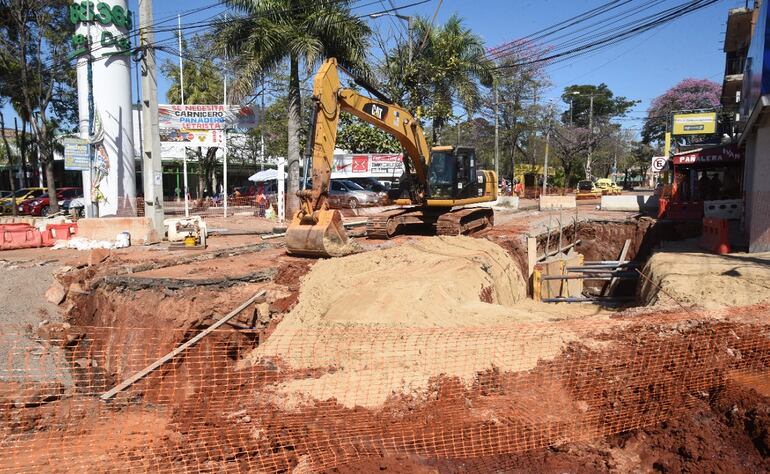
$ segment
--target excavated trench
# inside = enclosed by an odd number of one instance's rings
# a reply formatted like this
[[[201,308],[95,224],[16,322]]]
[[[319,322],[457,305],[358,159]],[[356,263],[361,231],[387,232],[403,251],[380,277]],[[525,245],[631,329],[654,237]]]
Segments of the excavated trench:
[[[563,247],[576,242],[573,249],[583,256],[584,262],[617,261],[627,239],[630,243],[625,259],[631,262],[631,269],[643,270],[652,253],[666,243],[689,239],[698,235],[700,231],[699,227],[688,224],[656,220],[643,217],[621,221],[613,220],[607,221],[593,220],[569,225],[562,230],[561,241]],[[645,280],[643,275],[638,279],[621,279],[606,296],[628,300],[624,307],[645,305],[647,301],[640,295],[640,280]],[[551,251],[557,250],[560,237],[558,230],[536,236],[538,256],[546,253],[546,247]],[[600,295],[608,284],[606,280],[597,280],[585,279],[583,294],[590,297]],[[519,257],[519,263],[525,265],[525,257]],[[516,252],[521,254],[521,249],[517,248]]]

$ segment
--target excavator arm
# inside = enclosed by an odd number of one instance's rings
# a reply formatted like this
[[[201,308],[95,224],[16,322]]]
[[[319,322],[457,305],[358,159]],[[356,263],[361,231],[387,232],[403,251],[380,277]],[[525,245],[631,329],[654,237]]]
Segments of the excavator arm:
[[[313,99],[314,107],[311,123],[311,133],[308,143],[308,153],[312,161],[312,188],[299,191],[300,207],[287,230],[286,241],[289,252],[293,254],[316,256],[338,256],[349,252],[348,240],[339,211],[329,209],[328,200],[340,112],[347,112],[387,132],[397,139],[405,151],[405,159],[414,171],[416,179],[410,192],[414,204],[425,202],[427,190],[427,170],[429,151],[422,128],[416,119],[406,110],[394,104],[364,96],[353,90],[341,88],[337,62],[334,58],[324,61],[314,80]]]

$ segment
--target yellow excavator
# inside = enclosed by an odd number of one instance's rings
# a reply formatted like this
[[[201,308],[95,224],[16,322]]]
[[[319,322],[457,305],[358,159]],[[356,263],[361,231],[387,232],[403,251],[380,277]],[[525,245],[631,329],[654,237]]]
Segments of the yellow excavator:
[[[351,251],[340,212],[329,208],[328,199],[340,112],[347,112],[385,131],[397,139],[404,150],[405,172],[399,183],[399,193],[394,202],[399,208],[371,216],[367,223],[368,238],[388,239],[408,226],[420,226],[440,235],[456,235],[470,233],[493,225],[494,216],[492,208],[466,206],[497,200],[497,177],[494,171],[478,170],[475,149],[468,147],[437,146],[429,150],[422,128],[417,119],[362,80],[351,75],[356,83],[371,93],[376,99],[362,95],[352,89],[341,87],[337,60],[332,58],[323,63],[314,80],[313,107],[305,164],[305,179],[309,168],[312,168],[312,188],[299,190],[300,206],[286,232],[287,252],[296,255],[325,257],[345,255]]]

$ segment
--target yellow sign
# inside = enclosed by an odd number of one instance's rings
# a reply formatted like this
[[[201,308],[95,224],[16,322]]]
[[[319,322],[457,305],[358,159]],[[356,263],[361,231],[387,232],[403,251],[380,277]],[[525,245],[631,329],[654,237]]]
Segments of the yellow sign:
[[[707,135],[716,133],[716,112],[711,112],[707,113],[679,114],[674,114],[673,135]]]

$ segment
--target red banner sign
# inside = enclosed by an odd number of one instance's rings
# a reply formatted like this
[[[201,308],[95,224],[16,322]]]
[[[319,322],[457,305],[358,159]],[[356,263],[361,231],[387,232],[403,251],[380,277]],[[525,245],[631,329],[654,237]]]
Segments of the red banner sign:
[[[686,153],[673,155],[673,163],[676,165],[684,165],[700,163],[708,163],[731,162],[740,161],[742,158],[742,154],[734,144],[701,149]]]
[[[357,155],[359,156],[354,155],[352,158],[352,167],[351,171],[354,173],[366,173],[370,170],[368,170],[369,157],[366,155]]]

